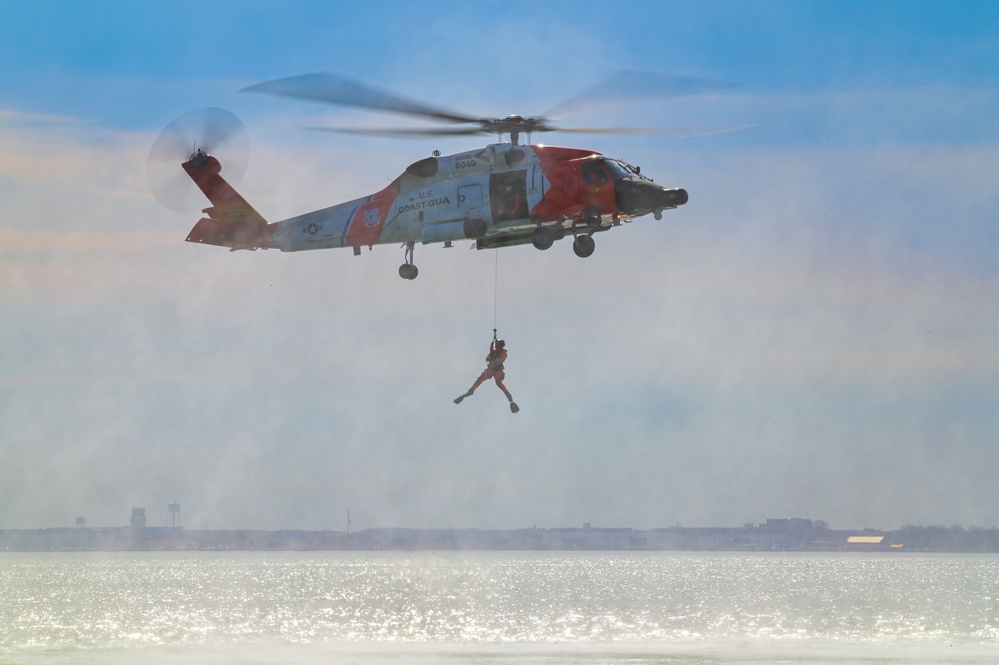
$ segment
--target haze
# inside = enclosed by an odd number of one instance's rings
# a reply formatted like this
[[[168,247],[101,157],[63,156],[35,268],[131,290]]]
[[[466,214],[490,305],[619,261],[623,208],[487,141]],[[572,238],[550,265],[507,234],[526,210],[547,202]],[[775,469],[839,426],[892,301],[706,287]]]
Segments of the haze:
[[[737,525],[777,516],[822,519],[835,528],[935,523],[994,526],[999,498],[999,188],[995,185],[999,140],[999,5],[992,3],[835,2],[541,3],[515,1],[464,3],[0,3],[0,528],[70,526],[79,514],[92,526],[127,524],[131,506],[146,506],[150,526],[166,524],[168,501],[177,500],[186,528],[345,529],[348,508],[355,526],[456,527]],[[271,221],[373,192],[436,148],[447,154],[492,142],[488,137],[409,141],[316,134],[308,125],[401,126],[406,120],[237,92],[255,82],[328,70],[441,106],[487,115],[543,113],[616,70],[664,71],[739,84],[713,94],[603,109],[566,125],[754,125],[749,131],[694,138],[546,135],[533,140],[595,149],[639,166],[657,182],[689,190],[689,205],[599,236],[593,257],[580,261],[565,240],[544,253],[527,246],[499,252],[417,247],[418,280],[400,280],[401,247],[292,254],[226,251],[182,242],[199,215],[168,212],[148,194],[144,172],[149,148],[164,125],[193,107],[218,106],[233,111],[248,127],[253,151],[239,191]],[[513,416],[496,388],[488,384],[458,407],[452,403],[482,368],[494,321],[494,290],[498,328],[510,348],[507,383],[522,411]]]

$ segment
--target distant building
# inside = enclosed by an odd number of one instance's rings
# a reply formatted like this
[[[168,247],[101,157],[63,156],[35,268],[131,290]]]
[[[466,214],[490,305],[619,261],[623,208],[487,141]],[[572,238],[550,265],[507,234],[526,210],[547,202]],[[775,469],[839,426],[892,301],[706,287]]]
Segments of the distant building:
[[[146,526],[145,507],[133,507],[130,523],[132,540],[137,547],[145,539]]]
[[[846,543],[853,545],[865,544],[870,545],[881,545],[884,539],[884,536],[849,536]]]
[[[801,518],[781,518],[777,519],[767,519],[766,524],[766,529],[772,532],[798,532],[811,529],[813,526],[812,520]]]

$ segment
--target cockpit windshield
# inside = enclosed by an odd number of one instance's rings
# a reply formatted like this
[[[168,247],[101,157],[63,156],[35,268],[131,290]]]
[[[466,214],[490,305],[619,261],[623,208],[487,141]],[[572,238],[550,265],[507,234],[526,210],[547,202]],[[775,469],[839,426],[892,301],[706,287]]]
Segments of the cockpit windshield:
[[[614,180],[620,180],[628,178],[633,178],[648,179],[642,175],[638,169],[623,161],[611,159],[605,159],[605,164],[608,170],[611,174]]]

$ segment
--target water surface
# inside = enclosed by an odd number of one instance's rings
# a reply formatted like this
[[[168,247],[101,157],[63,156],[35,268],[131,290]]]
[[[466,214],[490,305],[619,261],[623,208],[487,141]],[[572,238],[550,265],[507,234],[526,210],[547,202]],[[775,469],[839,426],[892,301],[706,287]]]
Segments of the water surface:
[[[366,552],[194,553],[10,553],[0,555],[0,663],[161,662],[250,663],[288,662],[425,663],[822,663],[999,662],[999,558],[993,555],[628,553],[370,553]]]

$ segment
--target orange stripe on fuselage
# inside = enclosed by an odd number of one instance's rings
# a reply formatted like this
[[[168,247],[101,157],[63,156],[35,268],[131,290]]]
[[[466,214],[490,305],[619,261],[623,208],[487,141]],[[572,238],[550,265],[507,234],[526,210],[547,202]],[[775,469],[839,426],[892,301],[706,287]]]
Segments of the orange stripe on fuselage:
[[[606,182],[591,184],[584,183],[580,169],[585,161],[604,157],[601,153],[580,149],[544,146],[533,146],[550,187],[542,199],[531,211],[532,217],[547,221],[559,220],[563,215],[570,218],[582,218],[588,207],[594,206],[603,214],[611,214],[618,211],[614,183],[608,173]]]
[[[385,189],[373,195],[357,208],[348,224],[347,231],[345,235],[345,246],[357,247],[378,244],[381,240],[381,234],[389,218],[393,204],[397,196],[397,188],[393,186]]]

